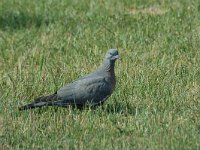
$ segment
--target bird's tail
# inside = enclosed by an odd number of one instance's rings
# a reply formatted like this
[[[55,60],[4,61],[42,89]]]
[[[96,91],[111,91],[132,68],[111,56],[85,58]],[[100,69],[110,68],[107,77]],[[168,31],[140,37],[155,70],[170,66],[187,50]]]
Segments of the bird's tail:
[[[21,111],[29,109],[31,109],[44,106],[49,106],[53,104],[53,102],[57,100],[58,98],[57,94],[56,93],[48,96],[43,96],[35,99],[32,103],[19,107],[20,112]]]

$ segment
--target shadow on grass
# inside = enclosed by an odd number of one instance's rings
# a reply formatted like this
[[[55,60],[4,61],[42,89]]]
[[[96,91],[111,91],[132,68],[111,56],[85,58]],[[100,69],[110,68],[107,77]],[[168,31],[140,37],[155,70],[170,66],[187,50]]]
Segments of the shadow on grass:
[[[99,109],[98,111],[102,111],[111,114],[118,114],[131,115],[135,115],[137,112],[138,111],[137,108],[129,105],[125,105],[121,103],[116,102],[113,104],[102,104],[99,106],[92,107],[86,106],[64,106],[66,107],[58,106],[45,106],[41,108],[39,108],[24,110],[25,111],[34,111],[39,114],[44,113],[50,110],[55,112],[59,112],[64,110],[67,109],[72,109],[74,111],[83,111],[92,109],[92,110],[96,111],[98,109]]]
[[[107,113],[118,114],[122,114],[127,115],[125,114],[130,115],[135,115],[137,111],[136,107],[134,107],[130,105],[125,105],[121,103],[117,102],[113,103],[115,104],[108,104],[104,106],[102,106],[103,111],[106,111]]]
[[[26,12],[22,11],[14,11],[10,10],[6,11],[6,10],[1,13],[0,14],[0,29],[5,30],[15,30],[25,28],[35,27],[39,27],[44,24],[45,25],[50,25],[48,24],[54,21],[54,20],[46,18],[43,15],[39,14],[38,15],[34,14],[30,14]]]

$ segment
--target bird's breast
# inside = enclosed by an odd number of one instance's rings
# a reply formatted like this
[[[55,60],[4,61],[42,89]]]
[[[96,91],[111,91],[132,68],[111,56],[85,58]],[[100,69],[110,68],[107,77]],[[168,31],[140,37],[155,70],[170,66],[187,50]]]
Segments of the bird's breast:
[[[109,77],[105,79],[108,84],[109,84],[110,88],[110,93],[112,93],[115,88],[116,82],[115,76],[113,75],[109,76]]]

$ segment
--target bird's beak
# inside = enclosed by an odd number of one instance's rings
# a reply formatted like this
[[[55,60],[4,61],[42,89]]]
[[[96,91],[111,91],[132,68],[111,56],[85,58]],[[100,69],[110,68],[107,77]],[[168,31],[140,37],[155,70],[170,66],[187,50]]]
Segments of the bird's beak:
[[[115,55],[117,56],[113,56],[113,60],[119,59],[119,55]]]

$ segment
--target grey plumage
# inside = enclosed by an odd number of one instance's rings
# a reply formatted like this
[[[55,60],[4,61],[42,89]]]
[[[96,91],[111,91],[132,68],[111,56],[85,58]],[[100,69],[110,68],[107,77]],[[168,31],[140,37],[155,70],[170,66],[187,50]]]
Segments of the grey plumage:
[[[102,65],[99,67],[94,71],[82,77],[75,80],[61,88],[56,92],[53,94],[48,96],[44,96],[37,98],[31,103],[27,105],[20,107],[19,110],[24,110],[38,107],[47,106],[62,106],[75,105],[79,107],[86,105],[84,104],[89,104],[93,106],[99,105],[105,101],[107,97],[111,95],[115,87],[116,80],[115,79],[115,74],[114,70],[115,60],[119,57],[118,52],[116,49],[111,49],[109,50],[108,50],[103,61]]]

